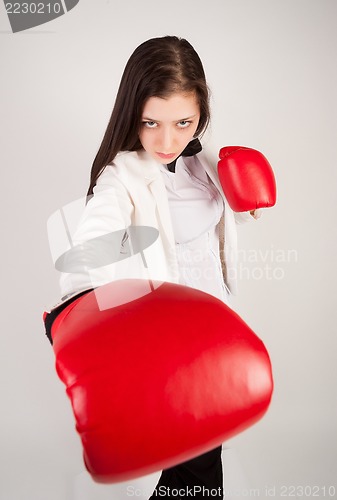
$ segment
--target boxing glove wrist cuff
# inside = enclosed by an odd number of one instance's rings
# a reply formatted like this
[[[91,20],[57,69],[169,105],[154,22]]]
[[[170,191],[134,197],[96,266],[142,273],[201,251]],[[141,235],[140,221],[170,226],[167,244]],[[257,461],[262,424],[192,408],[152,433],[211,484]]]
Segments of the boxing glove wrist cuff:
[[[53,341],[51,333],[52,326],[57,316],[68,306],[74,301],[85,294],[93,290],[95,288],[91,288],[84,291],[73,296],[67,300],[65,302],[54,309],[49,313],[45,313],[44,318],[45,329],[45,333],[51,344],[52,345],[53,345]]]

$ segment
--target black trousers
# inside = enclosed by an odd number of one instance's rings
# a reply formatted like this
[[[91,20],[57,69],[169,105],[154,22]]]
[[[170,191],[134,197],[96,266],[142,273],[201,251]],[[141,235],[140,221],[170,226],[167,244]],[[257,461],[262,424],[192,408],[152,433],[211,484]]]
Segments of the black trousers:
[[[174,498],[177,500],[212,498],[223,499],[223,476],[221,456],[222,445],[212,450],[195,458],[168,469],[163,470],[155,489],[149,500],[164,498]],[[181,490],[180,497],[178,491]]]

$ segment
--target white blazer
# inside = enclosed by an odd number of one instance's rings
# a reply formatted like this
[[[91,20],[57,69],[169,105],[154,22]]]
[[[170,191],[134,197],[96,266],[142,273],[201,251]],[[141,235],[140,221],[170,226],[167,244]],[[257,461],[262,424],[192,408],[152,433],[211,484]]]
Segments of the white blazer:
[[[61,273],[60,284],[63,300],[80,291],[99,286],[118,279],[131,278],[138,278],[173,282],[178,283],[179,276],[177,260],[175,254],[175,243],[165,184],[158,163],[145,150],[131,152],[120,152],[111,165],[107,165],[103,172],[99,177],[93,191],[94,195],[90,199],[85,207],[72,239],[72,246],[77,247],[95,238],[120,230],[125,230],[131,226],[148,226],[158,230],[158,237],[155,242],[143,250],[143,253],[137,253],[126,259],[86,271]],[[217,172],[217,160],[202,152],[194,156],[194,160],[200,164],[223,196],[225,208],[224,216],[218,223],[224,225],[224,257],[226,268],[225,282],[232,294],[237,294],[236,275],[237,243],[236,224],[253,218],[249,213],[235,214],[229,206],[220,184]],[[82,255],[84,263],[88,256]],[[124,247],[121,242],[121,252]]]

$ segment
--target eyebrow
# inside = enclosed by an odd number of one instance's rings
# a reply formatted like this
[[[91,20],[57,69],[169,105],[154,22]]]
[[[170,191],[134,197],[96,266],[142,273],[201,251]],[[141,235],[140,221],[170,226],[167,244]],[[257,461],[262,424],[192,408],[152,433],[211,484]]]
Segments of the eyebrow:
[[[182,121],[186,121],[196,117],[197,116],[196,114],[185,118],[181,118],[177,120],[173,120],[173,123]],[[158,123],[160,123],[160,121],[153,118],[147,117],[142,117],[142,120],[152,121]]]

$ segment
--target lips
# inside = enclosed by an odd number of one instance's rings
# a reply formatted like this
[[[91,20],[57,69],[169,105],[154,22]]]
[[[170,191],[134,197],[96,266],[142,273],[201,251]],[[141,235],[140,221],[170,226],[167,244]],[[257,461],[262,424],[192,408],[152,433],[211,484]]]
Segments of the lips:
[[[171,153],[167,154],[159,152],[156,152],[156,153],[160,158],[165,159],[170,159],[175,157],[175,153]]]

